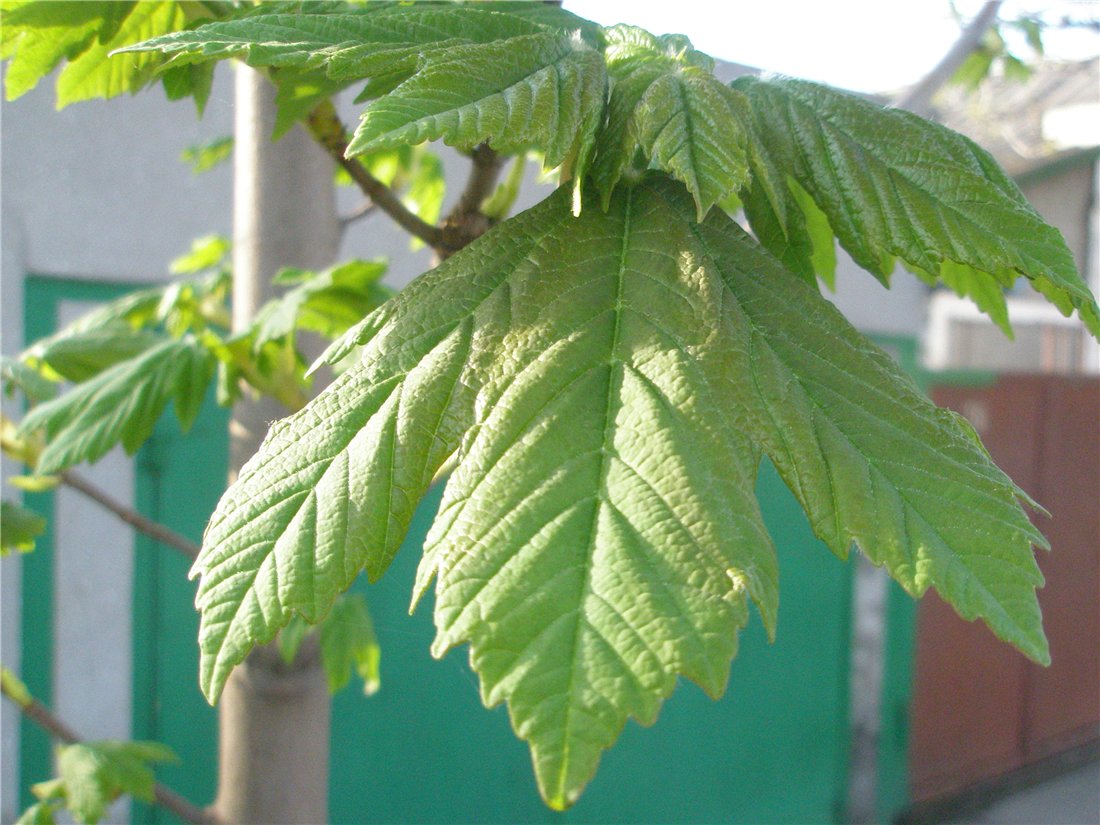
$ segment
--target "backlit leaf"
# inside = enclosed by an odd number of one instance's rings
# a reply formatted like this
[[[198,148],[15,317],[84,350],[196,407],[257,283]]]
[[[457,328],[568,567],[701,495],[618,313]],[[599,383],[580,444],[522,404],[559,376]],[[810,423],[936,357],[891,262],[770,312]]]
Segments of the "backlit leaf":
[[[787,199],[786,176],[792,176],[825,214],[839,241],[858,264],[886,282],[895,257],[914,268],[939,276],[946,261],[969,267],[968,282],[983,281],[981,289],[1002,291],[1005,276],[1023,275],[1066,315],[1075,310],[1092,333],[1100,338],[1100,310],[1082,280],[1060,233],[1044,222],[988,154],[969,139],[904,111],[885,109],[867,101],[816,84],[795,80],[764,81],[746,77],[734,81],[751,102],[763,164],[773,170],[771,183],[754,173],[754,180],[770,192],[778,213]]]
[[[54,400],[41,404],[30,411],[20,426],[21,434],[44,430],[48,442],[35,467],[37,474],[53,474],[83,461],[94,462],[119,442],[131,455],[150,437],[157,421],[169,400],[174,400],[176,413],[185,431],[193,422],[214,369],[214,358],[192,337],[178,340],[166,340],[137,357],[120,362]]]
[[[137,3],[131,2],[91,2],[87,0],[51,2],[41,2],[37,0],[22,0],[22,2],[5,2],[0,7],[4,19],[0,31],[0,57],[10,61],[5,73],[7,100],[13,100],[35,87],[41,78],[49,74],[64,60],[75,58],[96,43],[110,40]]]
[[[46,519],[37,513],[13,502],[5,500],[0,503],[0,555],[6,555],[11,551],[28,552],[34,549],[36,538],[44,533],[47,525]]]
[[[320,97],[357,80],[370,79],[364,98],[373,98],[349,146],[348,156],[383,148],[438,139],[467,150],[485,141],[504,154],[536,148],[545,153],[547,166],[562,166],[582,182],[603,115],[606,74],[602,55],[593,46],[594,30],[590,24],[574,31],[562,27],[577,19],[560,10],[545,10],[536,15],[512,3],[477,7],[427,3],[415,6],[369,4],[354,10],[308,10],[293,14],[261,10],[235,20],[221,21],[147,41],[130,50],[155,50],[175,55],[174,63],[239,56],[252,65],[298,72],[287,82],[294,86],[308,72],[323,72],[331,83],[314,79],[315,91],[290,94],[287,99],[301,110],[320,101]]]
[[[161,55],[146,53],[136,53],[108,58],[109,54],[115,49],[183,27],[187,21],[180,4],[172,0],[148,0],[135,4],[110,40],[97,43],[68,64],[59,76],[57,85],[58,105],[63,106],[76,102],[96,98],[111,98],[121,94],[139,91],[153,79],[155,71],[165,60]]]
[[[61,746],[57,754],[57,766],[67,807],[79,823],[96,823],[102,819],[109,804],[123,794],[128,794],[142,801],[152,803],[154,796],[154,775],[150,762],[177,761],[171,748],[156,742],[122,742],[105,740]]]
[[[606,59],[612,82],[607,124],[600,134],[593,177],[602,191],[605,207],[617,183],[636,163],[635,155],[641,153],[643,166],[659,169],[682,181],[695,196],[700,221],[712,206],[747,183],[746,128],[750,112],[744,96],[713,77],[713,59],[691,48],[690,42],[680,34],[656,37],[642,29],[619,25],[607,31]]]
[[[657,175],[644,184],[616,190],[608,209],[571,218],[565,191],[505,223],[410,286],[333,346],[330,359],[363,345],[363,359],[299,414],[278,423],[218,506],[198,561],[203,690],[215,700],[230,669],[298,613],[314,622],[364,567],[373,580],[383,573],[436,469],[453,454],[456,462],[418,574],[418,595],[436,579],[436,655],[468,641],[486,705],[507,701],[516,732],[531,744],[541,791],[556,808],[572,804],[629,716],[650,724],[680,674],[721,693],[751,597],[771,631],[777,604],[775,559],[752,491],[761,448],[767,452],[803,505],[816,532],[842,557],[853,542],[915,594],[933,584],[965,617],[978,617],[1037,660],[1047,656],[1033,589],[1041,582],[1030,545],[1043,542],[1017,503],[1018,490],[991,462],[969,428],[925,400],[888,357],[858,334],[817,292],[765,252],[717,209],[699,226],[694,201],[679,185]]]

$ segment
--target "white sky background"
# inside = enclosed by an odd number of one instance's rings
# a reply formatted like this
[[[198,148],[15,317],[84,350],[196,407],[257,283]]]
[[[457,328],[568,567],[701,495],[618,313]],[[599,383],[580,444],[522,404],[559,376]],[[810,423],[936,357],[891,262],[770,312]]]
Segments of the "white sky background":
[[[933,67],[957,39],[960,30],[951,13],[948,0],[565,0],[564,7],[606,26],[625,21],[656,33],[682,33],[690,37],[695,47],[715,57],[862,92],[888,92],[916,82]],[[1004,2],[1000,16],[1008,21],[1023,13],[1042,12],[1050,21],[1066,16],[1076,19],[1100,18],[1100,0],[1063,0],[1059,2]],[[1077,60],[1100,54],[1100,33],[1080,30],[1060,31],[1049,29],[1043,35],[1048,56]],[[960,13],[969,20],[983,4],[978,0],[956,0]],[[1033,55],[1021,40],[1008,39],[1016,55],[1028,60]],[[1006,27],[1004,33],[1010,39],[1013,32]]]

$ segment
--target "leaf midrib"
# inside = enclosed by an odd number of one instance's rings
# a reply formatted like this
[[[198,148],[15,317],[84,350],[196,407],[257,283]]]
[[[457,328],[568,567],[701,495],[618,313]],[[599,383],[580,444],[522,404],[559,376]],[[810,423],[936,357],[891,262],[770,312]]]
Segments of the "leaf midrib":
[[[614,319],[610,345],[608,391],[603,429],[597,500],[594,507],[588,547],[585,555],[580,597],[577,601],[576,623],[568,659],[571,663],[563,723],[565,734],[556,787],[556,798],[562,802],[566,801],[567,778],[570,764],[571,739],[569,734],[573,709],[573,700],[577,673],[576,658],[583,626],[587,623],[582,612],[588,597],[593,593],[591,577],[599,517],[604,502],[602,493],[606,487],[611,455],[614,449],[612,433],[614,417],[612,412],[617,395],[621,394],[623,359],[618,356],[620,340],[627,252],[629,248],[634,194],[633,188],[625,194],[622,240],[616,274],[616,289]]]

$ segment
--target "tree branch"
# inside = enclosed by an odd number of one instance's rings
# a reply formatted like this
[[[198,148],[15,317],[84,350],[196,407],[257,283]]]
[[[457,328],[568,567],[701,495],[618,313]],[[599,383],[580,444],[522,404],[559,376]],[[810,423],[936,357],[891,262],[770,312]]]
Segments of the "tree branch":
[[[472,168],[464,190],[454,208],[443,224],[444,250],[439,250],[441,257],[445,258],[472,242],[489,228],[490,222],[480,211],[481,205],[492,192],[504,163],[504,158],[484,143],[477,146],[471,154]]]
[[[131,508],[117,500],[95,485],[69,471],[64,471],[58,476],[63,484],[76,490],[97,503],[140,532],[158,541],[179,551],[194,561],[198,557],[201,547],[168,528],[141,515]]]
[[[0,692],[20,708],[21,712],[53,738],[67,744],[78,744],[82,742],[82,738],[46,706],[24,691],[14,691],[10,678],[2,678],[0,682]],[[182,820],[197,825],[219,825],[219,820],[208,811],[198,807],[159,782],[154,782],[154,796],[156,803],[174,814]]]
[[[936,92],[951,78],[966,59],[980,43],[987,30],[995,23],[1001,4],[1001,0],[991,0],[985,3],[977,15],[963,31],[954,44],[930,72],[904,95],[895,105],[919,115],[926,117],[931,113],[931,101]]]
[[[345,215],[341,215],[338,219],[340,224],[341,231],[345,230],[349,225],[359,220],[368,216],[377,210],[377,205],[368,199]]]
[[[325,102],[316,107],[308,116],[306,124],[310,133],[326,151],[348,174],[377,207],[388,214],[398,225],[443,255],[445,246],[443,232],[440,228],[427,223],[405,207],[391,189],[370,174],[358,161],[344,157],[348,146],[345,127],[339,119],[331,102]]]

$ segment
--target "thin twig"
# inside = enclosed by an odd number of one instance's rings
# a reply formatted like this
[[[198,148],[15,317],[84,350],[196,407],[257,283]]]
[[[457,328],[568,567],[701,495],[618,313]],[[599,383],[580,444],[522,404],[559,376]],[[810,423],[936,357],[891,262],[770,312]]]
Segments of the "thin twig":
[[[99,487],[69,471],[63,471],[59,477],[63,484],[76,490],[97,503],[140,532],[183,553],[193,561],[198,557],[201,547],[161,524],[144,517],[131,508],[111,496]]]
[[[307,118],[307,125],[311,134],[327,152],[349,175],[373,203],[407,231],[441,253],[444,248],[443,230],[424,221],[404,206],[392,190],[373,176],[357,160],[344,157],[348,147],[345,127],[339,119],[330,101],[316,107]]]
[[[19,697],[9,691],[8,681],[4,680],[0,684],[3,693],[17,705],[25,716],[36,724],[52,737],[66,744],[78,744],[82,742],[82,738],[46,706],[32,697]],[[174,814],[182,820],[197,825],[218,825],[219,821],[212,813],[195,805],[159,782],[154,782],[154,797],[157,803]]]
[[[480,210],[481,205],[492,192],[504,163],[504,158],[484,143],[477,146],[471,154],[472,166],[466,185],[456,205],[443,223],[444,249],[438,250],[441,258],[445,258],[472,242],[489,228],[491,222]]]
[[[351,224],[359,220],[368,216],[377,210],[377,205],[368,199],[354,209],[338,218],[341,230],[345,229]]]
[[[471,153],[472,167],[466,186],[456,205],[448,217],[448,222],[460,220],[467,215],[477,212],[484,201],[492,192],[504,163],[504,159],[486,144],[480,144]]]

